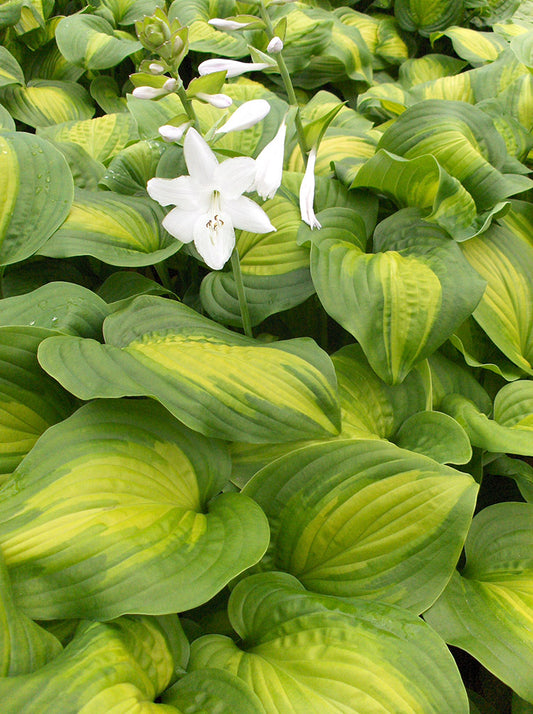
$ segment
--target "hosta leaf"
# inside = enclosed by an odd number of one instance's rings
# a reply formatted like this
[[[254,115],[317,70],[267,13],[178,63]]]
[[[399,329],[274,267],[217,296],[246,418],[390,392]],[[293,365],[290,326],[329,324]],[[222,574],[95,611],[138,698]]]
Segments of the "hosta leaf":
[[[386,130],[379,143],[379,147],[408,159],[432,154],[446,171],[457,179],[475,200],[478,211],[490,209],[507,197],[530,188],[533,184],[527,177],[515,174],[505,174],[501,172],[507,156],[505,142],[496,129],[491,119],[482,110],[465,102],[438,100],[425,100],[410,107]]]
[[[402,64],[399,69],[399,80],[404,87],[408,88],[438,79],[458,74],[465,67],[466,63],[456,58],[441,54],[425,54],[424,56],[414,59],[409,59]]]
[[[467,370],[463,363],[459,364],[437,352],[429,357],[428,362],[430,367],[433,398],[433,407],[442,412],[441,406],[443,399],[449,394],[461,394],[473,402],[482,413],[489,414],[492,409],[492,401],[488,394],[474,376],[471,370]]]
[[[122,61],[126,57],[141,49],[141,44],[133,37],[114,31],[110,23],[103,18],[88,14],[78,15],[65,16],[58,24],[55,35],[58,46],[61,52],[68,61],[88,69],[98,70],[113,67]]]
[[[0,300],[0,325],[5,326],[28,325],[51,330],[55,332],[99,339],[102,335],[102,323],[110,311],[105,302],[93,292],[77,284],[58,281],[53,281],[25,294]]]
[[[31,620],[18,608],[14,600],[8,573],[0,550],[0,622],[2,635],[0,639],[0,678],[8,677],[23,674],[37,670],[61,652],[62,648],[58,639]]]
[[[62,225],[39,251],[43,255],[56,258],[64,258],[79,255],[91,255],[111,265],[126,266],[152,265],[175,253],[181,247],[181,243],[169,235],[161,226],[163,212],[156,203],[146,197],[131,197],[103,191],[97,192],[85,191],[78,189],[68,217]]]
[[[302,302],[315,292],[309,270],[309,249],[296,244],[296,237],[301,221],[299,209],[293,202],[279,195],[265,202],[262,206],[277,231],[266,234],[258,234],[242,231],[237,241],[244,285],[249,306],[252,325],[257,325],[270,315],[290,308]],[[206,276],[202,282],[200,294],[203,306],[213,318],[226,324],[242,326],[242,322],[237,291],[233,273],[216,271]]]
[[[211,17],[223,17],[237,15],[235,2],[231,0],[217,5],[220,9],[213,14],[211,3],[207,0],[194,0],[190,2],[184,3],[179,0],[175,0],[171,5],[169,11],[169,20],[178,19],[182,25],[189,25],[189,41],[192,51],[212,53],[221,56],[239,58],[248,54],[247,43],[241,32],[230,32],[220,31],[207,23]]]
[[[165,614],[190,609],[210,599],[232,578],[260,559],[268,542],[268,528],[263,513],[252,501],[235,492],[217,496],[229,476],[229,459],[223,446],[192,432],[168,417],[168,412],[151,400],[124,402],[92,402],[53,429],[49,429],[1,491],[0,539],[16,600],[26,613],[38,620],[83,617],[106,619],[125,613]]]
[[[60,142],[54,141],[53,143],[63,155],[67,161],[71,172],[75,187],[92,191],[97,191],[98,183],[103,176],[106,170],[103,164],[90,156],[89,154],[81,145],[69,142]]]
[[[149,712],[153,714],[176,711],[170,708],[152,706],[146,708],[170,682],[173,675],[174,659],[167,629],[156,618],[140,617],[124,617],[110,623],[84,621],[80,623],[73,639],[60,654],[36,672],[0,679],[0,694],[6,714],[18,714],[23,711],[32,714],[53,710],[60,706],[62,711],[89,714],[100,712]],[[128,702],[128,709],[113,708],[122,701]],[[175,617],[174,629],[178,631],[179,623]]]
[[[21,16],[22,0],[8,0],[0,5],[0,27],[2,28],[14,25],[19,22]]]
[[[533,319],[533,286],[530,278],[533,273],[533,243],[530,232],[533,226],[533,212],[529,204],[515,202],[513,210],[485,233],[461,245],[463,253],[468,261],[487,282],[487,288],[473,316],[500,351],[525,373],[533,375],[533,333],[531,326]]]
[[[121,25],[131,25],[140,20],[145,16],[149,17],[153,15],[158,7],[164,7],[164,0],[103,0],[99,8],[105,8],[111,11],[115,22]]]
[[[457,179],[447,173],[433,156],[428,154],[411,159],[406,159],[381,149],[360,168],[351,184],[352,188],[369,188],[392,197],[400,208],[410,206],[430,211],[424,219],[439,224],[457,240],[465,240],[475,234],[479,228],[476,222],[476,207],[473,199]]]
[[[158,130],[160,126],[167,124],[177,116],[183,113],[183,107],[179,99],[176,94],[170,94],[157,101],[149,101],[135,97],[131,93],[126,96],[129,114],[127,115],[134,123],[141,139],[151,139],[160,138]],[[121,149],[125,147],[124,144]]]
[[[107,303],[114,303],[113,307],[115,310],[120,302],[124,308],[131,299],[140,295],[165,295],[170,292],[160,284],[138,273],[130,271],[118,271],[110,275],[101,286],[98,291],[98,295]]]
[[[338,434],[340,420],[336,395],[336,380],[330,358],[308,338],[270,343],[261,343],[229,331],[181,304],[161,298],[147,296],[138,298],[126,309],[107,318],[104,324],[105,346],[92,341],[66,337],[48,341],[41,351],[42,364],[61,382],[69,385],[68,390],[87,398],[149,395],[155,397],[188,426],[205,434],[232,440],[245,438],[249,442],[268,443]]]
[[[15,131],[16,129],[15,123],[9,112],[0,104],[0,132],[9,131]]]
[[[271,530],[271,544],[259,568],[271,570],[283,570],[295,576],[311,591],[345,598],[378,600],[405,607],[419,613],[432,604],[444,588],[456,564],[470,524],[478,488],[470,474],[462,474],[423,456],[381,441],[351,440],[312,445],[293,452],[275,461],[257,473],[242,491],[259,503],[269,519]]]
[[[129,113],[123,113],[109,114],[85,121],[69,122],[51,127],[40,129],[39,134],[52,141],[73,143],[82,147],[94,159],[101,162],[106,162],[118,153],[130,143],[139,138],[136,127],[135,121]]]
[[[486,467],[489,474],[508,477],[513,479],[516,483],[524,500],[533,504],[533,465],[531,465],[524,460],[519,458],[513,458],[503,455],[491,461]]]
[[[112,160],[105,174],[100,180],[100,184],[117,193],[131,195],[146,191],[146,185],[149,179],[155,176],[158,162],[165,147],[160,142],[152,141],[139,141],[119,152]]]
[[[442,409],[455,418],[465,429],[473,445],[477,446],[492,452],[501,452],[533,456],[533,381],[520,380],[504,386],[496,396],[494,404],[494,416],[491,420],[484,414],[468,399],[458,394],[453,394],[443,400]]]
[[[446,36],[452,41],[453,47],[457,55],[470,63],[473,67],[496,60],[502,52],[508,48],[508,44],[503,38],[492,32],[481,32],[464,27],[456,26],[452,26],[448,26],[435,33],[431,37],[432,43],[441,37]]]
[[[418,212],[406,209],[393,215],[379,225],[375,235],[376,254],[366,254],[356,245],[317,233],[311,251],[311,272],[317,292],[326,311],[358,340],[375,372],[390,385],[400,383],[414,366],[432,353],[474,309],[483,293],[484,283],[464,259],[457,244],[436,227],[421,220]]]
[[[394,440],[397,445],[408,450],[424,454],[440,463],[464,464],[469,462],[472,456],[472,451],[469,438],[464,430],[454,419],[443,413],[436,411],[422,411],[413,415],[402,424]]]
[[[467,696],[452,658],[440,639],[422,621],[406,611],[380,603],[360,601],[355,607],[334,597],[319,596],[306,592],[294,578],[284,573],[255,575],[238,584],[231,596],[228,609],[230,620],[247,647],[243,650],[229,638],[218,635],[206,635],[192,644],[190,668],[194,671],[207,667],[215,667],[237,675],[256,693],[267,714],[291,711],[295,714],[308,714],[312,712],[356,714],[373,710],[401,714],[466,714],[468,710]]]
[[[13,84],[24,85],[24,74],[19,64],[15,58],[5,47],[1,46],[0,49],[0,87],[2,87]]]
[[[160,696],[163,703],[175,705],[182,711],[188,714],[239,714],[266,714],[260,701],[251,689],[239,677],[226,671],[212,668],[199,670],[190,673],[180,679]]]
[[[84,73],[84,69],[66,61],[55,43],[46,42],[47,44],[32,52],[31,57],[26,58],[25,67],[26,79],[41,79],[71,82],[76,82]],[[53,18],[58,22],[60,18]]]
[[[35,79],[29,82],[27,86],[19,86],[13,85],[3,88],[0,95],[0,100],[14,118],[33,127],[46,127],[69,121],[73,121],[90,119],[94,113],[94,108],[86,91],[81,85],[71,82]]]
[[[32,448],[39,436],[50,426],[66,418],[74,409],[74,400],[53,380],[41,369],[37,361],[37,350],[41,341],[52,334],[50,330],[38,327],[9,327],[1,326],[0,331],[0,360],[1,368],[0,391],[0,482],[13,471],[23,458]]]
[[[46,240],[61,225],[68,213],[73,199],[73,183],[67,163],[59,151],[48,142],[39,137],[21,132],[2,132],[0,136],[0,185],[3,205],[0,210],[0,264],[6,265],[20,261],[33,255]]]
[[[443,594],[424,616],[431,626],[448,642],[467,651],[523,698],[533,704],[533,686],[530,667],[533,654],[533,638],[531,630],[531,621],[533,617],[533,564],[531,555],[533,543],[533,504],[517,503],[498,503],[482,510],[474,519],[466,543],[466,565],[461,574],[455,573]]]
[[[446,28],[462,20],[464,9],[463,0],[395,0],[394,7],[394,12],[399,24],[404,30],[417,31],[424,36],[429,36],[432,31]]]
[[[90,94],[98,105],[103,109],[106,114],[118,113],[127,111],[127,102],[125,97],[121,96],[119,87],[114,78],[108,75],[99,75],[92,80],[90,87]]]

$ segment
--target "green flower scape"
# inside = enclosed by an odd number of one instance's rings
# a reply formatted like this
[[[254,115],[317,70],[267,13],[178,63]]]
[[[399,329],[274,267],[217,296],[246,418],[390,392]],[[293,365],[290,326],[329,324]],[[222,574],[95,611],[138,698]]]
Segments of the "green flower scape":
[[[533,179],[533,0],[3,0],[0,4],[0,714],[527,714],[533,712]]]

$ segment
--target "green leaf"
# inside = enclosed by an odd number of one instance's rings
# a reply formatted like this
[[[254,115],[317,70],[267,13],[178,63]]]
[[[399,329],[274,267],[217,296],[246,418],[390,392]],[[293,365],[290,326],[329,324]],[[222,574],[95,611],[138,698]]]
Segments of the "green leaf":
[[[402,448],[426,455],[439,463],[465,464],[469,462],[472,456],[472,451],[469,438],[465,431],[454,419],[443,413],[436,411],[422,411],[413,415],[402,424],[394,440],[396,444]]]
[[[125,307],[128,302],[135,297],[146,294],[157,295],[167,295],[169,291],[156,282],[138,273],[130,271],[119,271],[111,274],[103,283],[98,290],[98,295],[107,303],[112,303],[115,310],[119,307]]]
[[[71,172],[75,187],[81,189],[85,189],[91,191],[96,191],[100,180],[106,171],[105,166],[99,161],[91,157],[89,153],[80,145],[67,141],[63,142],[55,141],[51,141],[63,155],[67,161]]]
[[[242,492],[257,501],[268,517],[271,529],[271,544],[259,567],[264,570],[283,570],[297,577],[309,591],[351,599],[354,604],[361,598],[395,604],[420,613],[433,603],[444,588],[456,564],[469,528],[478,488],[471,476],[441,465],[426,457],[381,441],[351,440],[312,445],[298,450],[278,459],[257,473]]]
[[[146,16],[149,17],[153,15],[157,8],[163,8],[165,5],[164,0],[101,0],[99,10],[105,9],[110,10],[115,22],[121,25],[132,25]]]
[[[249,53],[246,40],[240,32],[229,32],[221,31],[208,24],[208,20],[212,17],[225,17],[237,14],[235,2],[231,1],[221,5],[224,9],[223,13],[212,15],[209,0],[195,0],[185,3],[180,0],[174,0],[170,6],[168,15],[170,20],[178,20],[183,25],[189,25],[189,41],[190,49],[196,52],[213,54],[224,57],[239,58],[243,57]]]
[[[8,573],[2,555],[0,551],[0,618],[2,637],[0,641],[0,678],[10,677],[38,670],[50,660],[61,652],[62,648],[58,639],[31,620],[18,608],[14,600]]]
[[[485,390],[474,376],[473,370],[467,370],[462,362],[460,365],[436,351],[428,360],[430,366],[434,408],[440,411],[443,399],[449,394],[460,394],[472,401],[482,413],[489,414],[492,409],[492,401]]]
[[[277,231],[259,235],[242,230],[237,240],[243,279],[252,325],[257,325],[270,315],[293,307],[303,302],[315,291],[309,270],[309,249],[296,244],[296,236],[301,223],[300,212],[293,202],[279,195],[267,201],[262,206]],[[202,281],[200,292],[202,304],[211,317],[225,324],[241,326],[242,322],[237,291],[233,273],[216,271],[209,274]]]
[[[17,61],[9,51],[4,47],[0,45],[0,87],[1,87],[13,84],[23,85],[25,81],[22,69]]]
[[[232,440],[245,438],[251,442],[268,443],[338,434],[340,417],[336,394],[336,380],[330,358],[310,339],[297,339],[266,344],[241,336],[214,323],[182,304],[156,297],[138,297],[128,308],[108,317],[103,325],[107,345],[74,338],[57,338],[43,346],[40,357],[45,368],[74,393],[83,394],[82,398],[150,395],[157,399],[188,426],[204,434]]]
[[[173,675],[174,658],[167,628],[161,624],[162,618],[124,617],[110,623],[84,621],[79,624],[73,639],[58,656],[33,673],[0,679],[0,692],[5,714],[18,714],[23,711],[29,714],[56,710],[59,702],[62,711],[96,714],[96,712],[158,712],[171,714],[176,709],[150,704],[168,685]],[[175,617],[174,631],[181,629]],[[177,632],[172,639],[180,637]]]
[[[66,218],[73,199],[73,183],[67,163],[59,151],[48,142],[39,137],[21,132],[2,132],[0,136],[0,185],[3,205],[0,210],[0,265],[7,265],[23,260],[33,255]]]
[[[113,158],[105,174],[100,181],[100,185],[104,186],[114,192],[127,195],[134,195],[142,192],[145,193],[148,180],[155,176],[158,164],[165,147],[161,142],[151,141],[140,141],[125,148]]]
[[[0,326],[34,326],[51,330],[55,332],[97,339],[101,338],[103,321],[110,311],[104,301],[93,292],[77,284],[58,281],[53,281],[25,294],[0,300]]]
[[[94,159],[101,162],[106,162],[116,155],[129,144],[139,138],[134,118],[127,113],[114,113],[83,121],[69,122],[51,127],[43,128],[38,131],[38,134],[55,142],[70,142],[80,146]]]
[[[228,611],[231,622],[245,646],[241,648],[230,639],[219,635],[208,635],[195,641],[191,648],[190,668],[194,671],[207,667],[215,667],[237,675],[256,693],[267,714],[322,712],[328,714],[380,711],[406,714],[417,711],[427,714],[468,714],[466,693],[453,660],[440,639],[420,619],[405,611],[381,603],[360,601],[356,606],[332,597],[319,596],[306,592],[294,578],[284,573],[254,575],[238,584],[230,597]]]
[[[132,197],[104,191],[95,192],[78,189],[68,217],[62,225],[40,250],[40,254],[56,258],[63,258],[80,255],[91,255],[108,264],[120,266],[142,266],[157,263],[175,253],[181,247],[181,243],[169,235],[160,225],[164,213],[155,202],[147,197]]]
[[[1,368],[0,391],[0,482],[3,482],[32,448],[39,437],[50,426],[66,418],[74,410],[74,399],[42,370],[37,360],[37,349],[42,340],[54,333],[49,329],[31,326],[23,327],[0,326],[0,362]]]
[[[432,154],[446,171],[460,182],[473,198],[479,211],[490,209],[506,198],[533,186],[533,182],[522,175],[501,173],[508,153],[505,144],[490,118],[480,109],[465,102],[433,99],[420,102],[409,108],[384,132],[378,147],[409,159]]]
[[[55,619],[77,617],[108,619],[124,613],[166,614],[193,608],[212,598],[228,581],[259,560],[268,544],[268,527],[264,515],[257,505],[237,492],[218,495],[230,476],[230,463],[224,445],[196,434],[169,417],[165,409],[151,400],[91,402],[62,423],[47,431],[2,489],[0,512],[0,541],[12,582],[14,595],[24,612],[36,619]],[[17,547],[20,537],[27,547]]]
[[[160,126],[168,124],[177,116],[183,113],[183,107],[177,95],[175,94],[169,94],[156,102],[138,98],[128,93],[126,97],[128,110],[137,127],[138,133],[141,139],[151,139],[160,138],[158,130]]]
[[[484,284],[464,259],[457,244],[436,227],[421,220],[417,211],[405,209],[384,220],[376,230],[374,242],[377,254],[365,254],[358,246],[343,240],[332,239],[321,231],[316,233],[311,252],[311,272],[318,295],[326,311],[358,340],[375,372],[388,384],[399,384],[414,366],[434,352],[472,312],[483,294]]]
[[[106,75],[99,75],[91,81],[90,89],[90,93],[92,97],[101,108],[108,114],[123,112],[127,112],[127,105],[126,98],[121,95],[118,85],[113,77]]]
[[[500,55],[504,51],[508,48],[508,43],[496,34],[492,32],[480,32],[466,27],[454,26],[454,23],[449,23],[445,30],[443,26],[440,31],[431,35],[431,42],[433,43],[440,38],[444,36],[448,37],[452,42],[453,48],[457,55],[470,63],[474,67],[496,60]]]
[[[410,31],[417,31],[424,36],[429,36],[433,31],[446,28],[454,24],[461,22],[464,10],[463,0],[395,0],[394,7],[394,12],[399,24],[402,29]]]
[[[0,132],[9,131],[15,131],[16,129],[15,123],[9,112],[0,104]]]
[[[59,123],[90,119],[94,113],[94,108],[87,92],[81,85],[71,82],[35,79],[28,82],[27,86],[12,85],[1,89],[0,100],[12,115],[16,119],[33,127],[43,127],[54,126]]]
[[[55,35],[58,47],[67,60],[86,69],[98,70],[113,67],[119,63],[128,56],[141,49],[141,43],[132,37],[114,30],[110,23],[103,18],[88,14],[78,15],[65,16],[58,24]]]
[[[250,688],[239,677],[224,670],[211,668],[194,671],[181,678],[160,696],[163,703],[175,705],[182,711],[191,714],[266,714],[260,701]]]
[[[492,452],[501,452],[533,456],[533,382],[528,380],[520,380],[504,386],[496,396],[494,404],[494,416],[491,420],[484,414],[468,399],[458,394],[447,396],[442,403],[442,409],[455,418],[465,429],[473,445],[477,446]]]
[[[421,84],[449,76],[458,75],[465,66],[465,62],[453,57],[442,54],[425,54],[424,56],[414,59],[409,59],[402,64],[399,69],[399,81],[404,87],[409,88]]]
[[[533,241],[531,237],[533,229],[533,211],[530,204],[514,201],[513,208],[507,216],[500,219],[485,233],[461,245],[463,253],[468,261],[487,282],[487,288],[473,316],[499,350],[526,374],[533,375],[533,333],[531,326],[533,319],[533,285],[530,278],[533,273]]]
[[[531,557],[533,542],[533,505],[522,503],[498,503],[482,510],[474,519],[466,543],[466,565],[461,575],[455,573],[443,594],[424,616],[427,622],[449,643],[469,652],[485,667],[527,701],[533,704],[533,686],[530,667],[533,654],[533,637],[530,625],[533,614],[533,562]]]

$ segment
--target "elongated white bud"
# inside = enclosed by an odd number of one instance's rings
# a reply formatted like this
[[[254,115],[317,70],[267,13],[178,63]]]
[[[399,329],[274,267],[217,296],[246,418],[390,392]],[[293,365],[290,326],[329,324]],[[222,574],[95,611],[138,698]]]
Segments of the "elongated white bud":
[[[219,18],[214,18],[207,21],[209,22],[207,23],[220,30],[234,31],[243,29],[247,27],[250,23],[244,23],[236,21]]]
[[[196,94],[197,98],[217,108],[225,109],[232,105],[233,101],[229,96],[222,94],[209,94],[200,92]]]
[[[235,131],[243,130],[252,127],[264,118],[270,112],[270,105],[265,99],[259,99],[255,100],[251,100],[242,104],[215,133],[217,134],[221,133],[223,134]]]
[[[149,65],[149,69],[152,74],[157,75],[163,74],[165,71],[165,67],[157,62],[153,62]]]
[[[284,119],[275,137],[262,150],[256,160],[256,172],[254,188],[264,201],[273,197],[281,184],[282,178],[284,154],[284,147],[286,132],[286,124]]]
[[[141,86],[135,88],[132,93],[134,97],[142,99],[154,99],[166,95],[167,93],[166,89],[146,86]]]
[[[202,76],[216,72],[222,71],[226,71],[228,78],[238,76],[247,72],[260,71],[270,66],[266,63],[248,63],[235,60],[215,59],[207,60],[201,63],[198,68],[200,76]]]
[[[313,147],[309,153],[308,157],[308,161],[305,173],[300,186],[299,197],[300,211],[302,220],[309,225],[312,230],[316,228],[320,230],[321,226],[316,217],[313,209],[315,185],[315,177],[314,173],[316,160],[316,147]]]

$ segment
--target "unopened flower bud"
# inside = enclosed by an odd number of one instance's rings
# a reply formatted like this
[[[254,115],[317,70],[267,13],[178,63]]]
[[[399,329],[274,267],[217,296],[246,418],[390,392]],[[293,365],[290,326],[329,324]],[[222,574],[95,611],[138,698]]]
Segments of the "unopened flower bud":
[[[209,94],[200,92],[196,94],[197,98],[207,103],[216,108],[225,109],[232,105],[233,101],[229,96],[222,94]]]
[[[307,166],[300,187],[299,196],[299,200],[301,219],[310,226],[312,230],[316,228],[320,229],[321,225],[316,216],[313,209],[315,186],[315,177],[314,173],[316,158],[316,147],[313,147],[309,153]]]
[[[165,141],[170,142],[175,142],[180,140],[188,127],[190,126],[190,122],[186,122],[179,126],[169,125],[165,125],[161,126],[158,130],[160,135]]]
[[[236,21],[219,18],[215,18],[208,20],[208,24],[209,24],[218,29],[223,30],[231,31],[240,30],[245,28],[251,23],[244,23]]]
[[[154,99],[165,95],[168,93],[162,88],[158,88],[147,86],[141,86],[135,88],[132,93],[134,97],[142,99]]]
[[[270,112],[270,105],[265,99],[258,99],[245,102],[239,107],[236,110],[220,128],[216,130],[216,134],[242,130],[252,127],[264,118]]]
[[[282,51],[284,46],[283,42],[280,37],[274,36],[270,41],[267,47],[267,52],[270,54],[277,54]]]
[[[159,75],[165,72],[165,67],[157,62],[154,62],[150,63],[149,68],[150,72],[155,75]]]
[[[174,78],[170,78],[164,83],[163,88],[167,94],[174,91],[177,85],[177,80]]]
[[[227,78],[235,77],[247,72],[256,71],[260,71],[269,67],[270,65],[266,63],[248,63],[235,60],[216,59],[211,59],[200,63],[198,69],[200,76],[202,76],[216,72],[227,71]]]

